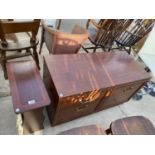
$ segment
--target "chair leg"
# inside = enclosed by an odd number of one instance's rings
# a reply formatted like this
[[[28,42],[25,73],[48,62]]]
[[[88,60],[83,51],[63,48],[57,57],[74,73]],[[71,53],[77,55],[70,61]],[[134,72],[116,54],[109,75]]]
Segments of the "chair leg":
[[[128,52],[129,56],[131,52],[131,47],[130,45]]]
[[[33,49],[33,57],[39,70],[40,70],[39,61],[38,54],[35,46]]]
[[[21,50],[17,50],[17,52],[21,53],[23,51]]]
[[[6,51],[2,51],[1,54],[1,63],[4,74],[4,78],[7,79],[8,79],[6,67]]]
[[[26,53],[31,53],[30,49],[26,49]]]
[[[97,45],[95,45],[95,47],[93,51],[93,53],[95,53],[97,48]]]
[[[83,46],[82,45],[83,50],[87,53],[88,53],[90,52],[86,49],[88,48],[86,48]]]
[[[39,52],[40,55],[42,51],[41,52],[42,48],[44,41],[44,32],[45,32],[44,28],[42,28],[41,39],[40,47]]]
[[[106,130],[106,134],[108,135],[111,134],[111,128],[110,128]]]
[[[111,123],[109,128],[106,130],[106,134],[107,134],[110,135],[108,134],[112,135],[112,130],[111,129],[112,123]]]

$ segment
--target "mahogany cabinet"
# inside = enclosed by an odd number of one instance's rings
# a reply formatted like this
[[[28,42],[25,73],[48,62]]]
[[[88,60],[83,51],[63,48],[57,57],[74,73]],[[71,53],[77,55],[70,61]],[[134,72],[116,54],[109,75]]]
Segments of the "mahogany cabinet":
[[[47,108],[48,115],[50,119],[52,125],[54,125],[75,119],[76,118],[96,112],[100,110],[115,106],[122,103],[127,101],[147,82],[150,78],[149,74],[129,55],[124,51],[119,51],[115,52],[102,53],[98,52],[92,54],[80,53],[82,54],[51,55],[44,57],[44,68],[43,79],[47,90],[51,100],[51,104]]]

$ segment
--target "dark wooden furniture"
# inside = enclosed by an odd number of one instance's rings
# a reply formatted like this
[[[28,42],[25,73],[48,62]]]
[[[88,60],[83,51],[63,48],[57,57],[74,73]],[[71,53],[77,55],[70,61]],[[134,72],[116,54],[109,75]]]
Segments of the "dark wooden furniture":
[[[83,43],[87,40],[88,36],[87,30],[77,25],[75,25],[72,31],[72,33],[67,33],[53,29],[53,28],[46,26],[48,25],[43,24],[44,30],[45,28],[45,33],[44,37],[47,48],[50,54],[69,54],[78,53]]]
[[[114,135],[155,135],[155,129],[153,125],[150,120],[145,117],[141,116],[131,116],[133,117],[128,117],[119,119],[111,123],[110,129],[110,133]]]
[[[47,92],[36,65],[33,61],[19,61],[17,62],[8,62],[7,65],[7,71],[10,84],[11,93],[14,111],[17,114],[21,113],[23,117],[23,126],[27,126],[26,130],[30,130],[31,133],[32,129],[33,128],[34,130],[34,128],[39,130],[43,128],[43,112],[42,114],[43,108],[41,108],[50,104],[50,100]],[[39,126],[38,124],[39,129],[33,126],[38,123],[30,123],[34,120],[38,121]],[[28,118],[30,118],[29,114],[30,115],[32,116],[31,120]]]
[[[138,20],[134,20],[128,29],[123,30],[125,31],[120,31],[122,32],[121,35],[118,36],[115,41],[116,41],[118,47],[121,49],[125,50],[130,54],[132,46],[133,46],[140,40],[144,37],[150,32],[154,25],[155,21],[154,19],[136,19]]]
[[[31,55],[34,59],[37,65],[37,66],[39,70],[39,61],[37,51],[37,46],[39,42],[37,38],[36,37],[39,27],[40,23],[40,20],[38,19],[34,19],[36,20],[22,22],[12,21],[8,21],[0,20],[0,47],[1,59],[1,63],[4,73],[4,77],[7,78],[6,65],[6,63],[8,60]],[[31,32],[31,36],[29,33],[29,39],[23,40],[24,39],[14,41],[12,42],[7,41],[7,35],[10,34],[20,33],[23,32]],[[23,50],[27,51],[25,53],[21,53],[22,49]],[[13,51],[18,51],[17,53],[13,53]],[[7,54],[14,54],[8,56]],[[33,49],[33,52],[30,50]]]
[[[43,23],[47,25],[48,27],[52,27],[58,30],[59,30],[61,25],[62,19],[54,19],[56,20],[56,24],[55,28],[53,24],[52,26],[52,22],[51,24],[46,24],[43,18],[42,23],[42,29],[41,36],[40,47],[39,54],[41,54],[42,50],[43,43],[45,42],[44,36],[45,30],[43,24]]]
[[[131,24],[133,20],[131,19],[100,19],[97,23],[96,21],[92,19],[88,19],[86,27],[88,30],[89,37],[88,37],[90,42],[94,45],[89,47],[83,46],[83,48],[88,54],[90,49],[93,49],[93,52],[95,52],[97,48],[101,48],[105,51],[107,50],[109,51],[112,47],[116,38],[121,34],[123,30],[124,30]]]
[[[59,133],[58,135],[106,135],[106,133],[104,129],[98,125],[90,125],[86,126],[83,126],[79,127],[64,131]]]
[[[116,52],[111,52],[105,53],[99,52],[91,54],[82,53],[78,54],[62,55],[54,55],[46,56],[44,62],[44,70],[43,79],[47,89],[52,102],[52,104],[47,107],[49,117],[51,121],[52,125],[58,124],[64,122],[86,115],[90,114],[94,112],[118,105],[130,99],[150,78],[149,74],[142,68],[136,62],[133,58],[123,51],[118,51]]]

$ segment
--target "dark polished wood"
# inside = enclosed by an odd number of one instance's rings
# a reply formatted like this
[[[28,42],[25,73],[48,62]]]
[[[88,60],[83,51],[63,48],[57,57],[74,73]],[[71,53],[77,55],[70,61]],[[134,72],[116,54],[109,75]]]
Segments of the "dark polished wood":
[[[116,135],[155,135],[155,129],[153,125],[150,120],[142,116],[133,116],[131,117],[130,117],[119,119],[111,123],[111,134]]]
[[[118,51],[116,52],[112,52],[104,53],[98,52],[94,54],[90,54],[82,53],[78,54],[60,55],[49,55],[44,58],[44,69],[43,78],[50,97],[53,103],[47,108],[49,117],[53,125],[68,121],[79,117],[117,105],[129,100],[150,78],[150,75],[130,56],[126,52],[122,51]]]
[[[7,65],[7,71],[10,84],[12,100],[15,113],[21,113],[49,105],[50,104],[50,100],[45,87],[42,80],[39,72],[36,65],[33,61],[20,61],[16,62],[8,62]]]
[[[58,135],[106,135],[106,133],[104,129],[98,125],[90,125],[86,126],[83,126],[79,127],[64,131],[59,133]]]
[[[39,65],[39,61],[37,52],[36,48],[39,42],[37,38],[36,37],[39,27],[40,23],[40,19],[36,19],[31,21],[26,21],[20,22],[14,21],[0,20],[0,41],[1,39],[0,48],[0,52],[2,56],[1,59],[1,63],[4,74],[5,79],[7,79],[6,64],[6,63],[8,60],[18,58],[27,56],[31,55],[35,61],[37,65],[38,69],[40,69]],[[29,38],[24,40],[16,38],[17,39],[10,42],[9,40],[8,42],[8,35],[13,35],[13,36],[17,33],[23,33],[21,32],[26,32],[28,37],[26,38]],[[8,53],[12,53],[12,56],[8,56],[7,52]],[[13,53],[13,51],[17,51],[17,53]],[[23,54],[22,50],[26,50],[25,51]],[[31,32],[31,36],[30,34]]]

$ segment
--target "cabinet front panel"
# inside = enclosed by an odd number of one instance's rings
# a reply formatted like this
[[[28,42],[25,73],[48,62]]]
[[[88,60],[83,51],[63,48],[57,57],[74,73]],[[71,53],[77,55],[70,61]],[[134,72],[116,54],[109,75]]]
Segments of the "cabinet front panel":
[[[67,109],[67,108],[80,106],[88,104],[96,104],[97,100],[98,101],[105,95],[106,91],[104,90],[95,90],[95,91],[83,93],[77,95],[61,98],[60,99],[59,110]]]
[[[69,107],[65,109],[61,109],[61,111],[57,111],[55,116],[54,123],[54,124],[58,124],[66,121],[69,121],[82,116],[87,115],[94,112],[95,109],[98,103],[98,100],[92,102],[90,102],[83,104],[78,105],[73,107]]]
[[[145,82],[135,82],[137,83],[128,84],[117,88],[113,88],[113,89],[106,91],[108,92],[108,96],[107,94],[102,98],[100,102],[96,108],[96,111],[102,110],[108,108],[118,105],[129,100],[131,96],[133,96],[141,87],[144,83]]]

